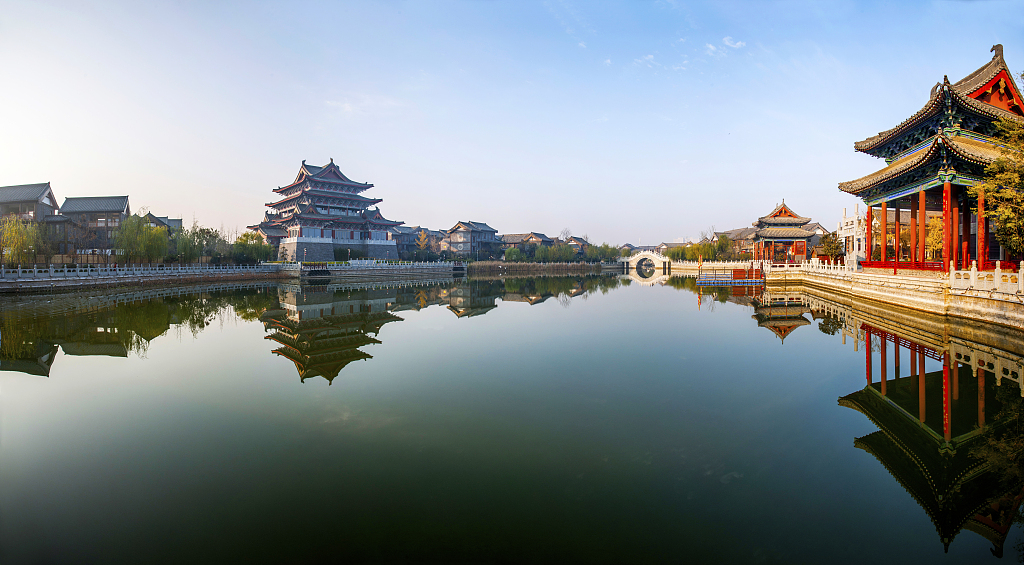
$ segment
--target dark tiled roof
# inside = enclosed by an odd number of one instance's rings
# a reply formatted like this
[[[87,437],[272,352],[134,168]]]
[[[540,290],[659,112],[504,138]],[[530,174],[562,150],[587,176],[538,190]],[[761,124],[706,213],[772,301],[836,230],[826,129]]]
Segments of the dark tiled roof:
[[[769,227],[757,231],[757,236],[761,238],[809,238],[815,235],[814,232],[795,227]]]
[[[768,215],[759,218],[757,223],[770,224],[804,224],[811,221],[812,219],[798,216],[787,206],[784,201],[775,207]],[[772,217],[776,214],[783,211],[787,212],[793,216]]]
[[[925,148],[891,163],[887,167],[855,180],[839,183],[839,189],[845,192],[856,194],[866,189],[894,178],[929,162],[941,153],[943,147],[949,149],[951,153],[967,161],[982,165],[986,165],[1001,157],[999,148],[991,144],[964,137],[949,138],[944,135],[938,135],[932,139],[932,143]]]
[[[50,182],[42,183],[0,187],[0,202],[13,202],[38,201],[46,191],[50,189]]]
[[[672,248],[681,247],[685,247],[690,244],[686,242],[662,242],[658,247]]]
[[[128,196],[105,196],[101,197],[72,197],[66,198],[60,209],[62,214],[73,213],[102,212],[125,212],[128,208]]]
[[[72,220],[66,216],[57,214],[55,215],[48,215],[43,217],[42,220],[45,223],[60,223],[70,221]]]
[[[477,231],[483,231],[498,232],[486,224],[487,223],[482,222],[460,221],[452,229],[454,230],[460,224],[472,230]]]
[[[753,227],[747,227],[745,228],[739,228],[722,232],[716,232],[716,235],[720,236],[724,236],[728,238],[732,241],[736,241],[740,240],[753,238],[757,231],[757,228]]]
[[[517,244],[522,242],[529,234],[504,234],[500,236],[501,241],[508,244]]]

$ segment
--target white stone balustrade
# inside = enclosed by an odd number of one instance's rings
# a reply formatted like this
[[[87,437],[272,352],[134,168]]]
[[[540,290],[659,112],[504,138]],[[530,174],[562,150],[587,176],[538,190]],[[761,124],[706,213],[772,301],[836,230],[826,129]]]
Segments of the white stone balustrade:
[[[972,261],[971,270],[954,270],[952,261],[950,265],[949,282],[950,289],[963,291],[972,290],[986,292],[999,292],[1007,294],[1024,295],[1024,262],[1022,262],[1018,271],[1003,271],[999,261],[996,262],[996,267],[994,271],[978,271],[976,261]]]

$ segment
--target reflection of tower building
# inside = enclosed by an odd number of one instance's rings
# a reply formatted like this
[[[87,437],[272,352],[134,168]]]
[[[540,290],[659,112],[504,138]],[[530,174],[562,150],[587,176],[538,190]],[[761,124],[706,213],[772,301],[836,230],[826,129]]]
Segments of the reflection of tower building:
[[[993,553],[1001,555],[1007,534],[1021,502],[1021,485],[1006,485],[989,460],[977,457],[976,449],[986,444],[985,430],[1002,428],[1006,421],[988,422],[985,415],[1000,413],[995,376],[985,370],[972,368],[972,359],[963,359],[965,365],[952,360],[950,355],[909,339],[864,324],[865,335],[874,336],[880,360],[876,382],[871,360],[872,347],[866,347],[866,387],[839,399],[839,404],[859,411],[869,418],[880,430],[855,440],[854,445],[874,456],[927,513],[946,549],[960,531],[967,528],[993,542]],[[909,374],[901,375],[900,350],[910,361]],[[930,372],[925,370],[926,358],[942,367]],[[1016,393],[1015,382],[1007,385]],[[887,359],[890,344],[893,356]]]
[[[294,287],[281,290],[281,309],[267,311],[262,318],[266,330],[273,331],[267,338],[282,345],[272,352],[290,359],[295,365],[302,382],[311,377],[320,376],[330,382],[351,362],[373,357],[358,348],[368,345],[382,343],[375,338],[384,324],[403,319],[387,310],[395,301],[395,290],[373,290],[348,293],[310,290]]]

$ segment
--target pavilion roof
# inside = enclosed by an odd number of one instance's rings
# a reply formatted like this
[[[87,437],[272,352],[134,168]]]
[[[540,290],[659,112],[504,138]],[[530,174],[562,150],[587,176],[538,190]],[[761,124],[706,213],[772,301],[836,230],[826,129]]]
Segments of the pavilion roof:
[[[854,147],[857,151],[870,152],[911,129],[930,117],[942,111],[948,98],[977,113],[996,119],[1003,118],[1021,120],[1021,115],[975,99],[970,96],[1002,72],[1007,76],[1014,94],[1020,92],[1002,57],[1002,45],[996,45],[991,49],[996,52],[990,61],[955,84],[951,84],[947,76],[932,88],[928,102],[919,110],[895,127],[861,141],[855,142]]]
[[[343,174],[335,163],[333,162],[333,157],[328,164],[323,166],[317,166],[309,165],[303,160],[300,166],[300,169],[295,179],[291,184],[275,189],[274,192],[280,192],[308,180],[328,182],[347,185],[364,190],[373,186],[371,183],[361,183],[353,181]]]
[[[380,199],[372,199],[357,194],[347,193],[340,193],[314,189],[310,189],[292,195],[275,202],[265,204],[266,206],[271,207],[277,206],[296,199],[311,196],[319,196],[341,200],[345,200],[362,204],[369,206],[383,201]]]
[[[796,227],[768,227],[758,230],[756,234],[758,238],[809,238],[814,236],[815,232]]]
[[[757,224],[804,224],[810,222],[811,218],[801,217],[794,212],[785,203],[784,198],[782,203],[776,206],[768,215],[758,218]]]
[[[942,133],[933,138],[932,142],[924,148],[902,158],[892,162],[884,168],[875,172],[855,180],[839,183],[839,190],[853,194],[857,194],[866,189],[877,185],[913,170],[929,162],[934,158],[941,156],[942,150],[946,149],[963,160],[981,165],[987,165],[999,158],[1001,154],[998,146],[974,139],[961,136],[953,137],[947,137]]]

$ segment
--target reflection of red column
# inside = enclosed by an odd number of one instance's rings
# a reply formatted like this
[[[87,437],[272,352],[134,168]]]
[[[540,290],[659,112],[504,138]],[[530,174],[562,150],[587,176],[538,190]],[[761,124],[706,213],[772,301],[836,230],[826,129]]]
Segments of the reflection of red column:
[[[957,361],[953,361],[952,366],[952,400],[958,400],[959,394],[959,379],[960,365]]]
[[[894,379],[898,380],[900,377],[900,348],[898,338],[894,343]]]
[[[985,377],[984,375],[985,371],[979,367],[976,371],[977,376],[978,396],[978,424],[980,428],[984,428],[985,424]]]
[[[880,391],[883,396],[886,395],[887,367],[887,337],[884,335],[880,335]]]
[[[871,344],[871,335],[869,330],[865,329],[864,333],[866,364],[866,375],[867,385],[870,385],[872,381],[872,367]]]
[[[924,423],[926,418],[926,390],[925,388],[926,374],[925,354],[922,346],[918,353],[918,362],[920,378],[919,379],[919,418],[920,422]]]
[[[944,439],[948,442],[951,438],[950,398],[950,385],[949,380],[950,374],[950,358],[947,350],[943,355],[943,383],[942,387],[943,405],[943,431]]]

